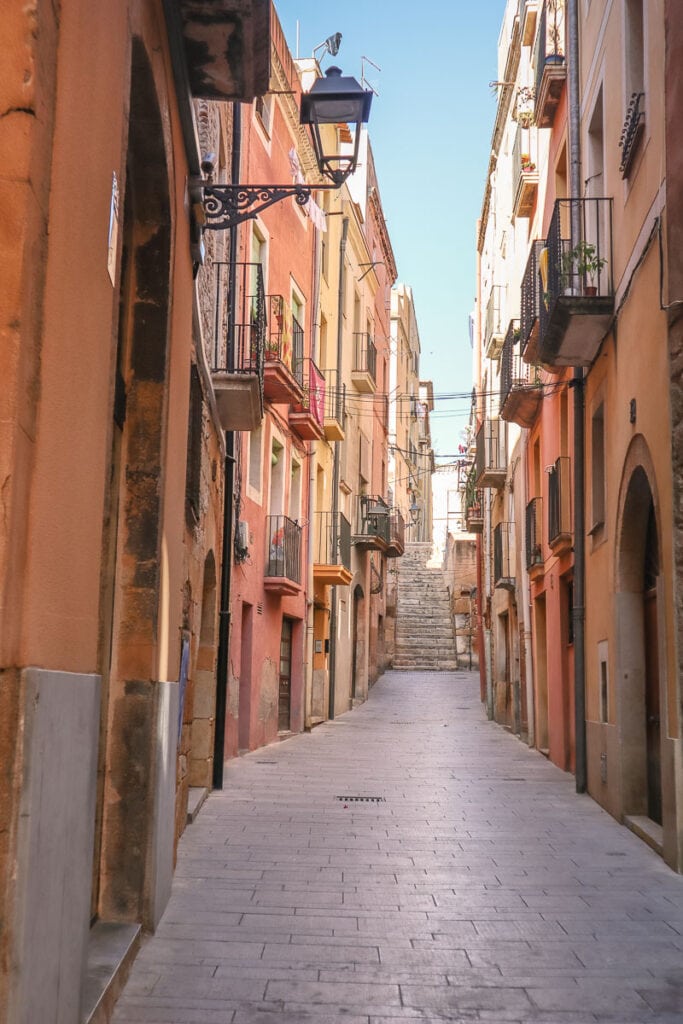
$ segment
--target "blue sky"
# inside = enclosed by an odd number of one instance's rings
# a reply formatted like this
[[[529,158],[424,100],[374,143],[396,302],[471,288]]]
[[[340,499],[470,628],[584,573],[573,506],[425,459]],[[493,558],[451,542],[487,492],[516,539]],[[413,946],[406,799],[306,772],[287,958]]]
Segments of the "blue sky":
[[[421,376],[433,380],[436,394],[471,391],[472,380],[468,322],[475,291],[475,229],[482,202],[495,109],[489,82],[497,77],[497,43],[506,0],[480,0],[473,4],[449,0],[390,0],[347,0],[334,4],[321,0],[274,0],[291,50],[295,53],[299,21],[299,56],[310,56],[314,47],[336,31],[344,36],[336,58],[324,57],[323,68],[333,62],[360,80],[363,55],[382,68],[380,72],[367,64],[366,77],[380,95],[374,98],[369,127],[384,210],[398,266],[399,279],[413,287],[422,348]],[[432,419],[432,434],[437,455],[455,454],[470,409],[468,400],[438,400]]]

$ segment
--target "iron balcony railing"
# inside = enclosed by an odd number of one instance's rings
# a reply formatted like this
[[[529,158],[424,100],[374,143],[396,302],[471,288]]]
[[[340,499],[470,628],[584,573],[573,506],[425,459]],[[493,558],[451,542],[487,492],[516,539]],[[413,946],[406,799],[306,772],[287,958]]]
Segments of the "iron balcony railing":
[[[320,565],[341,565],[351,571],[351,530],[350,523],[342,513],[328,512],[314,512],[314,563]]]
[[[525,179],[536,182],[538,181],[538,135],[536,127],[522,128],[518,127],[513,145],[512,162],[512,184],[513,192],[512,196],[513,208],[518,215],[525,216],[524,212],[519,210],[520,189]]]
[[[500,522],[494,528],[494,586],[509,588],[514,586],[515,575],[514,564],[515,545],[514,540],[514,522]]]
[[[401,510],[395,507],[390,510],[389,525],[389,541],[392,547],[399,548],[403,551],[405,544],[405,523]]]
[[[353,335],[354,341],[354,355],[353,372],[358,373],[366,373],[372,378],[373,382],[376,381],[376,347],[369,333],[357,332]]]
[[[526,505],[525,518],[526,562],[526,567],[529,571],[534,567],[543,564],[542,532],[542,499],[538,497],[533,499]]]
[[[522,281],[521,290],[520,323],[520,342],[522,355],[523,354],[537,324],[543,299],[543,292],[539,270],[539,256],[545,245],[545,240],[534,240],[532,244]]]
[[[304,384],[303,399],[295,405],[296,409],[310,413],[319,425],[323,428],[325,415],[326,381],[324,376],[312,359],[306,358],[301,361],[303,366],[302,379]]]
[[[613,297],[612,260],[612,200],[608,198],[556,199],[546,243],[546,251],[539,259],[543,290],[540,327],[542,335],[551,316],[555,302],[561,295]]]
[[[485,353],[488,358],[494,358],[499,354],[504,334],[503,313],[504,286],[493,284],[487,305],[484,343]]]
[[[505,473],[507,468],[505,428],[503,423],[498,419],[488,419],[483,422],[478,431],[476,437],[475,472],[475,482],[488,473]]]
[[[301,542],[302,528],[297,522],[284,515],[272,515],[266,517],[267,542],[265,576],[285,578],[300,585],[301,579]]]
[[[644,92],[634,92],[631,97],[619,143],[621,151],[620,173],[624,179],[628,177],[639,144],[644,132],[645,125]]]
[[[390,508],[381,496],[361,495],[358,498],[358,507],[355,536],[362,538],[376,538],[388,545],[390,538]]]
[[[570,460],[568,456],[561,456],[555,462],[549,474],[548,511],[548,540],[551,545],[562,538],[571,536],[572,529],[570,499],[571,495],[570,470]]]
[[[325,410],[324,414],[326,419],[334,419],[343,427],[346,414],[346,385],[340,381],[340,374],[338,369],[327,369],[323,371],[325,382]]]
[[[511,320],[508,327],[503,345],[500,364],[500,405],[501,411],[514,383],[518,382],[522,364],[519,348],[520,336],[519,320]]]
[[[268,296],[268,337],[266,347],[266,360],[276,361],[283,364],[303,389],[304,383],[303,369],[304,351],[304,332],[302,327],[293,316],[289,305],[282,295],[272,294]]]
[[[266,304],[262,268],[259,263],[219,263],[215,264],[216,280],[216,293],[213,348],[211,356],[211,369],[216,372],[225,372],[257,375],[263,391],[263,369],[267,327]],[[230,294],[230,284],[234,274],[235,294]]]
[[[535,86],[536,98],[542,94],[543,75],[547,64],[565,64],[565,58],[564,0],[547,0],[543,4],[538,25],[534,55],[534,63],[536,75]]]

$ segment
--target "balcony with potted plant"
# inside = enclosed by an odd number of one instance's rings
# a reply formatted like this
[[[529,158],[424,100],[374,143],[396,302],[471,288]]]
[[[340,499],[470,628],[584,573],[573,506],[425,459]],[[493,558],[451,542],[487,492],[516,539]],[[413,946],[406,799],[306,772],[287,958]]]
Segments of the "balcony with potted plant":
[[[267,325],[266,304],[261,265],[253,263],[216,263],[214,344],[211,359],[212,380],[217,409],[222,428],[227,431],[251,431],[259,425],[263,416],[264,358]],[[232,284],[234,288],[234,296],[229,289]]]
[[[561,97],[567,75],[565,41],[565,0],[545,0],[542,7],[538,25],[534,55],[534,63],[536,76],[535,89],[535,123],[540,128],[552,127],[555,113]]]
[[[282,295],[268,295],[268,333],[265,352],[264,383],[264,392],[267,399],[275,403],[300,403],[303,398],[303,375],[304,335],[303,328],[293,316],[290,305]]]
[[[290,426],[302,440],[315,440],[322,439],[325,435],[325,378],[312,359],[306,358],[303,363],[304,390],[302,400],[290,406],[288,419]]]
[[[512,172],[513,190],[513,213],[515,217],[531,217],[535,204],[539,185],[537,131],[531,119],[531,112],[524,107],[520,107],[518,102],[516,117],[518,125],[513,146],[513,168]]]
[[[611,270],[612,244],[612,200],[607,197],[556,201],[545,247],[538,260],[543,292],[538,347],[538,361],[547,367],[588,366],[592,364],[611,325],[614,311],[614,291]]]

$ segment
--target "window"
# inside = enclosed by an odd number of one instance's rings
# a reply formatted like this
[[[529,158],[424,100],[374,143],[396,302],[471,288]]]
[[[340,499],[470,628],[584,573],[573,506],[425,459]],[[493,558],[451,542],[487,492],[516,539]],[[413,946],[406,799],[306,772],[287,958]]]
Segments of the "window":
[[[298,522],[301,518],[301,464],[292,458],[290,481],[289,512],[290,519]]]
[[[598,658],[598,669],[599,699],[600,705],[599,709],[600,719],[601,723],[607,723],[609,719],[608,651],[608,644],[607,640],[599,641],[597,646]]]
[[[270,500],[270,515],[279,515],[283,514],[284,508],[284,479],[285,450],[282,444],[275,439],[273,439],[271,447],[271,477]]]
[[[626,95],[627,103],[633,93],[641,93],[644,89],[644,21],[643,0],[625,0],[624,8],[625,12],[625,73]]]
[[[273,113],[273,102],[274,96],[270,93],[266,93],[265,95],[256,97],[254,101],[254,112],[258,123],[263,130],[267,138],[270,139],[272,133]]]
[[[262,447],[263,433],[263,429],[261,424],[256,429],[250,432],[249,436],[249,460],[248,479],[249,487],[260,495],[261,489]]]
[[[591,509],[592,513],[591,532],[603,525],[605,518],[605,444],[604,421],[604,406],[602,402],[592,417],[591,426]]]

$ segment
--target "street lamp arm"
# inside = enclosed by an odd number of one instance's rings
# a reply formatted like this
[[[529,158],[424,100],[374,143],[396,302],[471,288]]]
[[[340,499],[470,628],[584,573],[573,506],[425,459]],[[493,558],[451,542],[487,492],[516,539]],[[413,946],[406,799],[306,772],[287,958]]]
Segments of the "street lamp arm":
[[[333,184],[307,185],[298,183],[289,185],[203,184],[204,201],[203,206],[205,218],[204,230],[224,230],[229,229],[249,219],[254,219],[267,208],[288,197],[292,197],[299,206],[305,206],[311,198],[312,192],[319,189],[329,189],[339,187]]]

